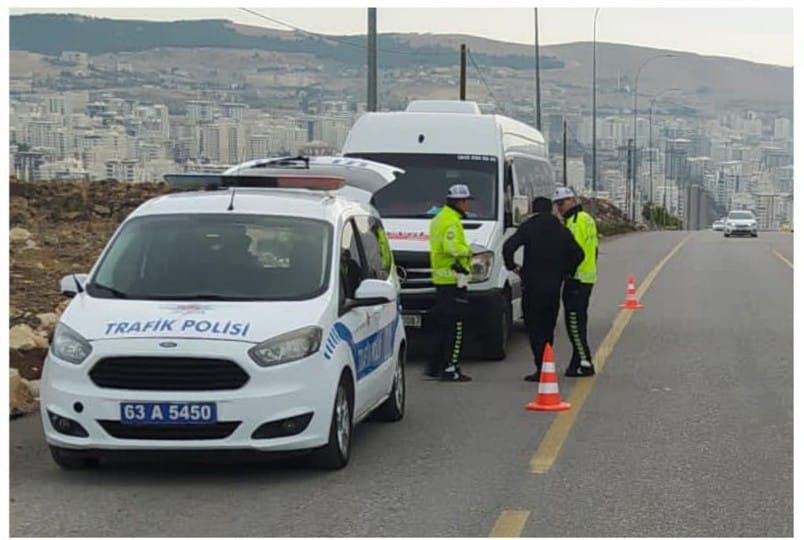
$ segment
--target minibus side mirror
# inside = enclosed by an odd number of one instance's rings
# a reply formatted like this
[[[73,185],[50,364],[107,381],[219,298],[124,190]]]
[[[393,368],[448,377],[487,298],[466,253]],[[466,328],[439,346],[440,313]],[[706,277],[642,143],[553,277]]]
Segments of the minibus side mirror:
[[[530,202],[527,196],[518,195],[513,197],[513,225],[518,226],[524,222],[527,216],[530,212]]]

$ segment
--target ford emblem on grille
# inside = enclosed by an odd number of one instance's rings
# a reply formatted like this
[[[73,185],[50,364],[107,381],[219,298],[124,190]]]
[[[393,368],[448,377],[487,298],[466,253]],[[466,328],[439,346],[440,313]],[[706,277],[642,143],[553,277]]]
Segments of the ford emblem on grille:
[[[175,348],[177,347],[177,343],[173,342],[163,342],[159,343],[159,346],[165,348]]]

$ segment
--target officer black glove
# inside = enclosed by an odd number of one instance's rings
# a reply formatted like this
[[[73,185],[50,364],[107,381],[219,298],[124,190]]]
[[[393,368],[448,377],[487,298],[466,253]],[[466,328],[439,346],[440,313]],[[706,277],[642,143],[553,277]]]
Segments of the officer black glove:
[[[457,262],[452,265],[451,269],[457,273],[467,275],[469,274],[469,271],[464,267],[458,263]]]

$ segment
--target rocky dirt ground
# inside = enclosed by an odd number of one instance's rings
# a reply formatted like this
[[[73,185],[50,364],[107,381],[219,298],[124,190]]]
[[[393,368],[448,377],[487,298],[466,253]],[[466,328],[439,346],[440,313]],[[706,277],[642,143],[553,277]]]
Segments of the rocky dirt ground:
[[[69,302],[59,295],[59,281],[66,274],[88,272],[111,235],[123,219],[144,200],[170,191],[166,184],[130,184],[108,181],[85,183],[63,182],[31,183],[12,180],[10,184],[10,366],[25,381],[39,378],[50,338],[59,316]],[[599,228],[603,234],[616,234],[632,230],[618,209],[605,202],[599,202]],[[23,408],[27,398],[19,398]]]
[[[66,274],[88,272],[110,236],[122,220],[143,201],[168,191],[167,186],[162,184],[124,184],[115,182],[71,183],[60,182],[34,183],[11,181],[10,189],[10,367],[18,370],[22,379],[38,379],[50,337],[59,315],[68,303],[59,293],[59,281]]]

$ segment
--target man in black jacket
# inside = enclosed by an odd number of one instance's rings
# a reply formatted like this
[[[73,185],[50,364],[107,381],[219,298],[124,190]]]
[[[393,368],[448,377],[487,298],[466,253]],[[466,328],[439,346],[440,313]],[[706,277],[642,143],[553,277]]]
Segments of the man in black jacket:
[[[524,318],[537,371],[525,377],[526,381],[539,381],[543,353],[546,343],[553,343],[555,326],[559,309],[562,283],[566,277],[574,274],[577,267],[584,259],[584,253],[571,234],[552,213],[552,201],[544,196],[533,199],[532,209],[534,213],[503,245],[503,255],[506,268],[519,274],[523,285],[522,298]],[[521,268],[514,263],[514,254],[520,246],[524,246],[524,262]]]

